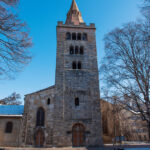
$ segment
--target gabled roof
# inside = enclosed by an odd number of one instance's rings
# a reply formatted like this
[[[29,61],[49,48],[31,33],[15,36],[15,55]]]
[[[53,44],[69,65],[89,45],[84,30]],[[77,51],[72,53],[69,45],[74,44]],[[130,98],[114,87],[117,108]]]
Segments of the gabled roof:
[[[0,116],[3,115],[12,115],[10,116],[15,115],[22,115],[24,111],[24,106],[22,105],[0,105]]]
[[[47,90],[54,89],[55,87],[55,85],[51,86],[47,88],[41,90],[28,94],[24,95],[26,96],[39,93]]]

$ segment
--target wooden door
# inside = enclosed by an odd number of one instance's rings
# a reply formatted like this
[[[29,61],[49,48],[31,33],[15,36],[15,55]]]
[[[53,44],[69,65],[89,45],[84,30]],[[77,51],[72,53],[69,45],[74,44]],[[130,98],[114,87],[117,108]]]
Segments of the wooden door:
[[[77,147],[78,146],[83,146],[85,137],[83,136],[85,136],[84,132],[85,132],[84,126],[81,124],[77,124],[75,125],[74,125],[72,130],[73,132],[72,139],[73,137],[73,146]]]
[[[36,146],[39,147],[43,147],[44,141],[44,135],[42,131],[38,131],[36,137]]]

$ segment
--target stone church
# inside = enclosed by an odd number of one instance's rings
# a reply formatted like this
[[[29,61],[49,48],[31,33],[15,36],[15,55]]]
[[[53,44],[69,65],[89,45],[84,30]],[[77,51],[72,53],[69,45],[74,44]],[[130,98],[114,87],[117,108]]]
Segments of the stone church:
[[[86,25],[83,20],[81,14],[75,1],[73,0],[71,7],[67,15],[66,23],[58,22],[57,27],[57,47],[56,70],[55,85],[39,91],[29,94],[25,96],[25,101],[23,117],[21,127],[20,140],[21,138],[20,145],[23,146],[42,147],[63,146],[99,146],[103,144],[102,139],[101,113],[100,108],[99,78],[97,59],[96,41],[96,37],[95,32],[96,31],[95,24]]]

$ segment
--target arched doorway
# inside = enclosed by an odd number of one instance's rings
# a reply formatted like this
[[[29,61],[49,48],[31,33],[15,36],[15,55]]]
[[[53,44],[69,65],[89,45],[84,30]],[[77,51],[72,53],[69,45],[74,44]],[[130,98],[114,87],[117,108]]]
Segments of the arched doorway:
[[[37,131],[36,135],[35,142],[36,147],[43,147],[44,143],[44,134],[42,130],[38,130],[40,131]]]
[[[83,125],[79,123],[77,124],[75,124],[72,129],[72,134],[73,146],[77,147],[78,146],[83,146],[84,145],[85,133],[85,129]]]

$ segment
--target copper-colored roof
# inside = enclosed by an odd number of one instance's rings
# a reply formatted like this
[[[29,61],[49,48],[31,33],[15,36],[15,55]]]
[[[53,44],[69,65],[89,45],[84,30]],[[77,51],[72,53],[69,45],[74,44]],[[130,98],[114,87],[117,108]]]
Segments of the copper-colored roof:
[[[75,10],[79,11],[77,4],[75,0],[73,0],[72,3],[70,10]]]
[[[74,23],[74,25],[79,25],[79,24],[84,22],[81,15],[81,12],[80,12],[75,0],[73,0],[72,3],[71,7],[67,15],[66,24],[69,24]]]

